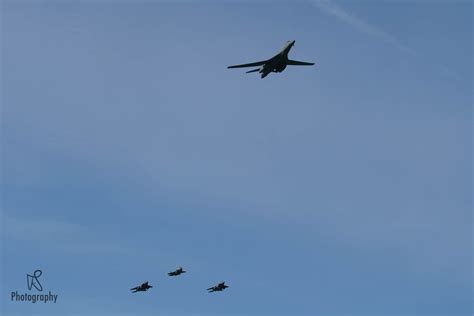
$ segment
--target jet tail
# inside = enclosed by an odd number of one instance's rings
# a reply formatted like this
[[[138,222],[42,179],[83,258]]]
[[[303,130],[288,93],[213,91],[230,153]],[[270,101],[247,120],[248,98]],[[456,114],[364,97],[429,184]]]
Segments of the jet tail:
[[[252,70],[246,72],[246,73],[250,73],[259,71],[261,69],[259,68]]]

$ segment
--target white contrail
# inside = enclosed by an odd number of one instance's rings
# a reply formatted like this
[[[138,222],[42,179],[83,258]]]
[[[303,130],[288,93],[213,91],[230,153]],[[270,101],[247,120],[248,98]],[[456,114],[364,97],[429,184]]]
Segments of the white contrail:
[[[418,53],[410,48],[402,44],[401,42],[391,35],[377,27],[367,22],[348,12],[339,6],[335,4],[329,0],[312,0],[311,3],[315,5],[319,9],[327,14],[335,17],[341,21],[367,34],[375,36],[385,41],[394,45],[401,50],[408,52],[408,53],[416,55]]]

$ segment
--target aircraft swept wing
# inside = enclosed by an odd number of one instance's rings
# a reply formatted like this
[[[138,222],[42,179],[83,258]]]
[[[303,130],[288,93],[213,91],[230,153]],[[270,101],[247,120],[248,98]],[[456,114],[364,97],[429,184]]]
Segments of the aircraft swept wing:
[[[294,66],[298,65],[305,66],[307,65],[310,66],[310,65],[314,65],[314,63],[309,62],[305,62],[293,60],[288,60],[287,63],[287,65],[296,65]]]
[[[230,66],[227,67],[228,69],[233,68],[237,68],[252,67],[264,65],[266,62],[267,64],[267,60],[263,61],[260,61],[252,63],[243,64]]]

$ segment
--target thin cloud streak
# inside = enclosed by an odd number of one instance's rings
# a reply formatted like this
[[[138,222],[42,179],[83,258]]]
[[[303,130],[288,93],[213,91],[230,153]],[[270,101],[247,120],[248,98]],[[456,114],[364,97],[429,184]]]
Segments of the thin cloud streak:
[[[108,254],[129,254],[131,250],[110,238],[98,241],[95,237],[99,237],[90,230],[80,225],[51,219],[36,219],[14,218],[5,216],[3,225],[0,229],[0,233],[5,235],[5,241],[9,241],[13,240],[17,241],[36,242],[41,244],[42,249],[47,249],[53,251],[58,251],[82,255],[87,254],[107,253]]]
[[[414,55],[417,55],[417,52],[401,43],[401,42],[391,35],[375,26],[374,26],[352,14],[346,11],[329,0],[312,0],[311,2],[319,9],[327,14],[335,17],[341,21],[355,28],[364,33],[377,37],[386,42],[394,45],[401,50]]]

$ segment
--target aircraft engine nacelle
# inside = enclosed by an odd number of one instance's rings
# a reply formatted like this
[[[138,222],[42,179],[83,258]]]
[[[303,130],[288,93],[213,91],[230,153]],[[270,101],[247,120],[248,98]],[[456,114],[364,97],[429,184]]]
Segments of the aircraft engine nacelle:
[[[273,71],[276,72],[281,72],[285,69],[287,65],[285,64],[281,64],[283,65],[279,65],[276,67],[275,68]]]

